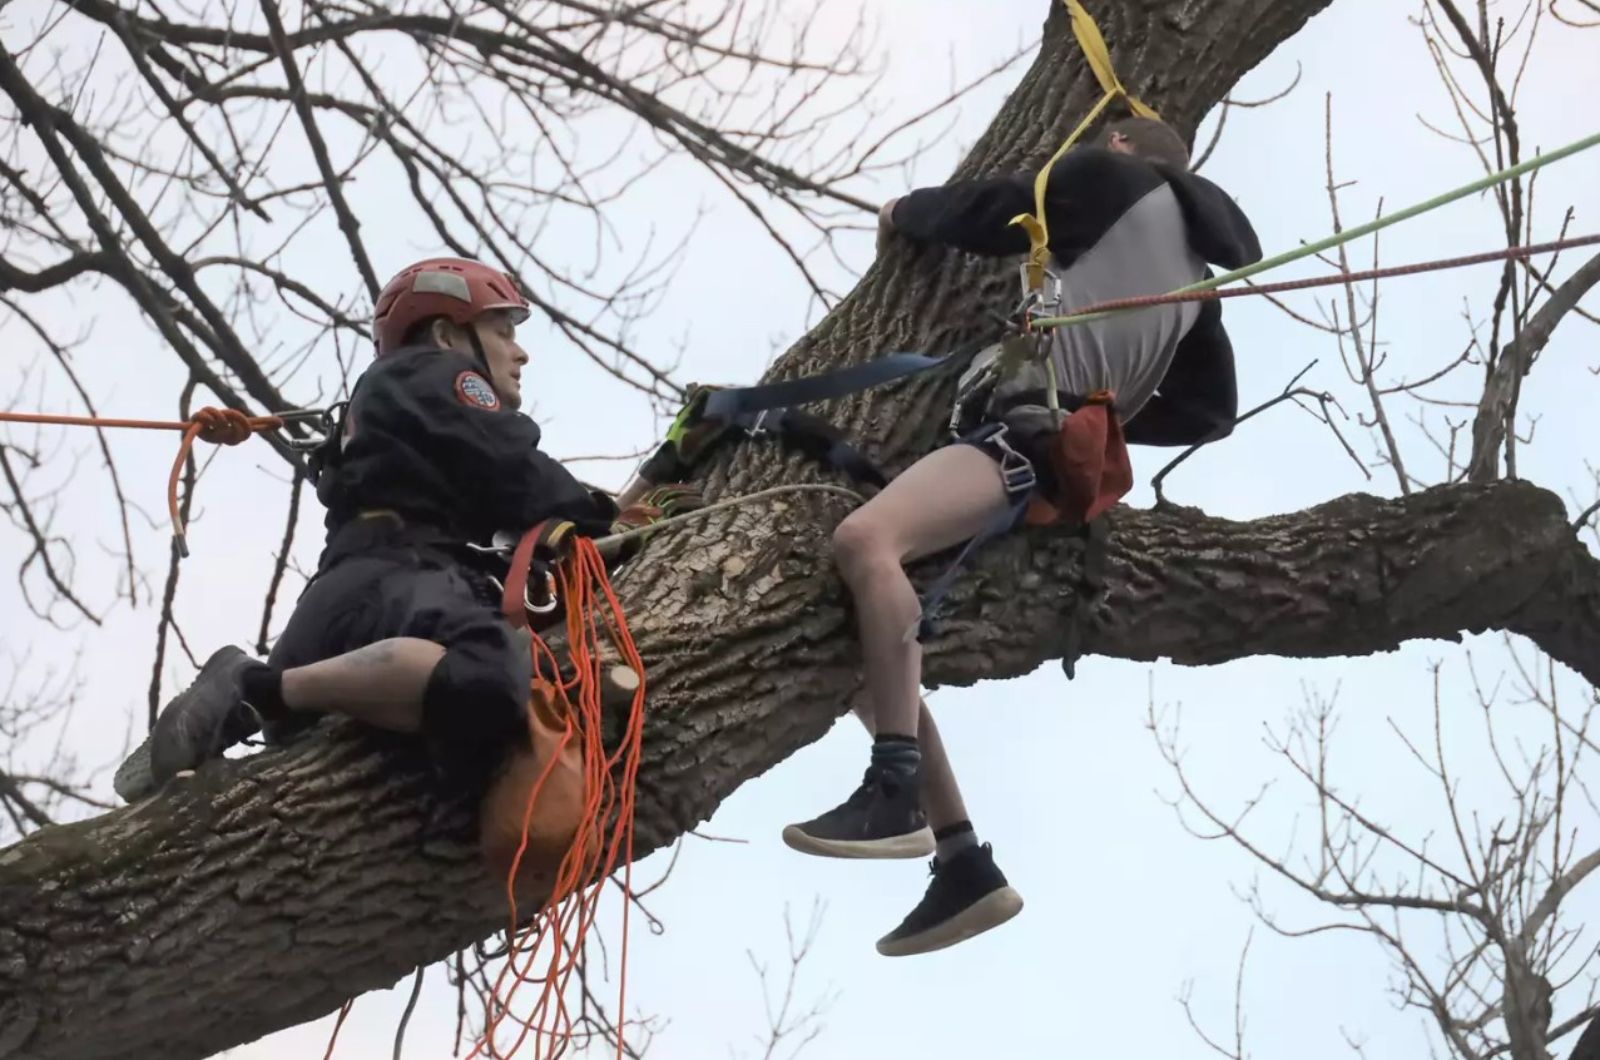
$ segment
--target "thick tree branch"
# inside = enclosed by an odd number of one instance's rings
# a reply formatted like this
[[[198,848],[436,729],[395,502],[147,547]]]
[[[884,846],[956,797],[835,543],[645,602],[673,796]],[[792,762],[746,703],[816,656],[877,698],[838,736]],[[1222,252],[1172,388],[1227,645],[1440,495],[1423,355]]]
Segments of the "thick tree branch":
[[[387,986],[423,962],[440,959],[499,925],[498,890],[478,866],[465,810],[436,803],[418,748],[346,726],[290,749],[210,766],[148,803],[79,824],[46,829],[0,855],[0,925],[0,950],[20,957],[0,978],[0,1027],[34,1027],[28,1049],[0,1056],[79,1057],[120,1046],[120,1056],[196,1056],[332,1010],[353,992]],[[1300,513],[1237,524],[1179,508],[1114,512],[1105,601],[1086,637],[1089,650],[1110,657],[1206,664],[1263,654],[1314,656],[1370,654],[1419,638],[1455,639],[1464,629],[1521,631],[1591,680],[1600,679],[1600,564],[1575,541],[1558,498],[1524,483],[1437,488],[1398,502],[1355,495]],[[684,531],[651,547],[714,561],[693,563],[698,595],[682,583],[659,595],[643,573],[622,582],[655,686],[638,818],[641,851],[661,846],[705,818],[734,789],[824,733],[854,689],[856,662],[850,619],[837,586],[797,541],[773,540],[728,551]],[[1074,605],[1079,539],[1042,531],[990,551],[952,601],[943,634],[929,646],[927,680],[934,686],[1021,675],[1059,654]],[[281,987],[226,973],[247,950]],[[71,999],[101,997],[92,1020]]]

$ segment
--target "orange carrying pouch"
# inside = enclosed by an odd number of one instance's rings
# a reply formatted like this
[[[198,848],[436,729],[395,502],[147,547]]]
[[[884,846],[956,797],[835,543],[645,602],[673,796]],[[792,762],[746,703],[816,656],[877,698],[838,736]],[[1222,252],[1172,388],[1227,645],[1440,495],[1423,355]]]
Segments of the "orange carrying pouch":
[[[518,870],[519,883],[534,877],[554,877],[585,817],[587,797],[582,740],[576,725],[549,682],[536,678],[532,684],[528,714],[530,746],[513,748],[484,797],[480,812],[480,841],[485,860],[497,879],[506,880],[521,848]]]
[[[1055,488],[1055,500],[1048,500],[1036,492],[1031,499],[1024,520],[1027,525],[1042,526],[1060,524],[1075,526],[1086,524],[1117,503],[1133,487],[1132,469],[1121,421],[1114,407],[1114,396],[1107,390],[1092,394],[1081,407],[1067,417],[1049,444],[1047,472]]]

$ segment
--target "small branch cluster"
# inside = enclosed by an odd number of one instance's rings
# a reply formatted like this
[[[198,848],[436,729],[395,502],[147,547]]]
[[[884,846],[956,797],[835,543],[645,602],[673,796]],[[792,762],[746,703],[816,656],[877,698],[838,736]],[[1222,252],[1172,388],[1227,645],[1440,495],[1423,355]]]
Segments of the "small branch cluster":
[[[1414,837],[1391,825],[1338,781],[1333,765],[1334,701],[1314,694],[1284,729],[1268,729],[1263,743],[1310,796],[1316,813],[1311,847],[1293,838],[1282,853],[1251,820],[1271,785],[1264,786],[1235,813],[1224,812],[1198,791],[1186,766],[1176,714],[1150,708],[1149,725],[1180,789],[1172,803],[1192,835],[1234,843],[1267,872],[1337,913],[1312,926],[1292,926],[1268,907],[1259,881],[1244,896],[1260,920],[1282,936],[1303,937],[1329,931],[1355,931],[1380,941],[1396,967],[1396,1002],[1425,1014],[1450,1056],[1472,1060],[1508,1055],[1515,1060],[1553,1060],[1552,1045],[1599,1015],[1594,968],[1599,952],[1567,898],[1600,869],[1600,838],[1581,821],[1600,819],[1594,783],[1600,750],[1594,732],[1600,693],[1591,688],[1580,704],[1563,702],[1555,664],[1544,657],[1530,663],[1512,649],[1514,689],[1486,688],[1472,672],[1479,717],[1505,811],[1490,815],[1472,808],[1446,753],[1460,709],[1442,704],[1439,667],[1435,665],[1432,730],[1420,739],[1390,720],[1391,729],[1446,814],[1443,834]],[[1506,735],[1506,710],[1534,708],[1545,718],[1542,747]],[[1239,1056],[1243,1047],[1242,1023],[1232,1052],[1215,1045],[1225,1055]]]

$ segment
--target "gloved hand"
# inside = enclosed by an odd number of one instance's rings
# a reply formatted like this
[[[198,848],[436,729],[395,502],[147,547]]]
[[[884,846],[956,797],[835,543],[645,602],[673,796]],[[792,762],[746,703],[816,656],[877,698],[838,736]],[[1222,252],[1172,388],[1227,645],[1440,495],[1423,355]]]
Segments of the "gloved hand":
[[[636,502],[621,511],[610,527],[611,534],[619,534],[652,526],[668,518],[700,509],[705,503],[697,486],[685,483],[673,483],[653,488]],[[645,534],[620,543],[613,563],[619,564],[636,555],[643,546]]]
[[[671,483],[655,487],[634,503],[620,513],[612,525],[612,533],[620,533],[653,525],[665,519],[697,510],[704,507],[704,500],[697,486],[687,483]]]
[[[685,403],[669,428],[664,442],[640,469],[640,474],[651,482],[677,482],[682,481],[728,429],[727,424],[705,419],[702,415],[706,400],[712,392],[722,388],[692,384],[688,390]]]

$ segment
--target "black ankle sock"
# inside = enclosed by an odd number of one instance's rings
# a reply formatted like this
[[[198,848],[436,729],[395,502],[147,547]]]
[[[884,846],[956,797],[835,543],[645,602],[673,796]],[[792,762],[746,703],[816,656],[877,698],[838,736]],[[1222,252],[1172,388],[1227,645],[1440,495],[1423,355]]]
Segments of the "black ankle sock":
[[[875,739],[872,750],[872,764],[898,776],[908,778],[916,774],[920,766],[921,755],[916,737],[892,734],[879,734]]]
[[[936,856],[939,861],[946,862],[964,850],[978,845],[978,839],[974,828],[970,820],[961,820],[941,827],[934,832],[936,844]]]
[[[244,702],[264,720],[278,720],[286,717],[291,713],[283,700],[282,671],[265,664],[255,664],[244,670],[241,679],[241,691]]]

